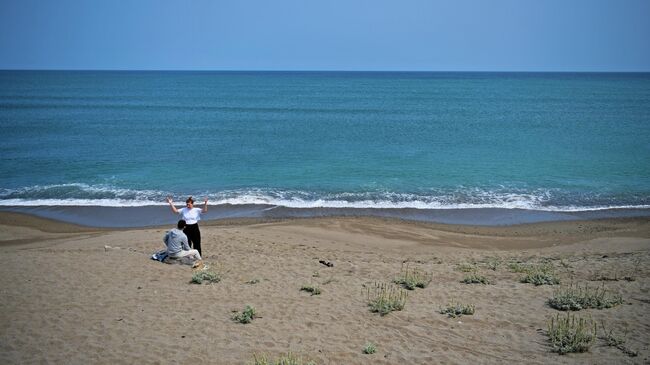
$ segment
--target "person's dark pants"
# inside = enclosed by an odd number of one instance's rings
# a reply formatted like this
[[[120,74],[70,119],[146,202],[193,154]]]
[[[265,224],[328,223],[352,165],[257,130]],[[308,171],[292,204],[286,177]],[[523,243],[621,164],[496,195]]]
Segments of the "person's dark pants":
[[[196,249],[202,257],[201,244],[201,237],[199,228],[198,224],[194,224],[186,225],[183,231],[188,238],[188,242],[191,248]]]

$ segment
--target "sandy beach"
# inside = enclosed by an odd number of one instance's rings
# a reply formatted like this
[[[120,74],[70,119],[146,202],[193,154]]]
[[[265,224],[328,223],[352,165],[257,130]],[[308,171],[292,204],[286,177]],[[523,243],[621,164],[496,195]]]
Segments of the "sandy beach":
[[[163,264],[150,259],[152,252],[163,248],[162,237],[169,226],[134,229],[94,229],[13,213],[0,213],[0,364],[50,363],[59,364],[106,363],[180,363],[251,364],[255,353],[274,358],[289,351],[320,364],[361,364],[566,363],[571,364],[648,363],[650,356],[650,264],[650,219],[642,218],[545,223],[500,227],[444,225],[375,218],[316,218],[266,221],[256,220],[202,222],[204,261],[221,277],[220,283],[191,285],[192,269],[188,266]],[[519,282],[522,274],[511,270],[514,263],[522,265],[549,264],[561,282],[601,286],[622,296],[624,303],[613,308],[580,310],[576,313],[622,335],[627,330],[625,346],[639,354],[632,358],[616,347],[607,346],[600,334],[587,353],[560,355],[552,352],[546,331],[549,319],[560,313],[546,303],[558,286],[540,285]],[[382,316],[369,310],[366,289],[377,283],[392,283],[405,265],[432,274],[432,281],[426,288],[409,291],[404,309]],[[475,314],[452,318],[438,312],[451,301],[475,305]],[[259,316],[247,325],[232,321],[233,311],[241,311],[247,305],[254,306]],[[493,282],[489,285],[461,283],[468,267]],[[317,285],[323,293],[315,296],[300,290],[303,285]],[[368,341],[376,345],[376,354],[363,354],[363,348]],[[333,268],[320,264],[319,260],[334,263]]]

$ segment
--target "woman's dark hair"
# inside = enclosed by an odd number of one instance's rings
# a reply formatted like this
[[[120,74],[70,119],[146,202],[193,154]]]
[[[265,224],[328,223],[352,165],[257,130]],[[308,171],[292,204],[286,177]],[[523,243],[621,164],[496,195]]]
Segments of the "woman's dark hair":
[[[183,229],[186,225],[186,221],[181,219],[181,220],[178,221],[177,226],[178,229]]]
[[[186,204],[192,202],[190,203],[194,204],[194,201],[191,195],[186,201]]]

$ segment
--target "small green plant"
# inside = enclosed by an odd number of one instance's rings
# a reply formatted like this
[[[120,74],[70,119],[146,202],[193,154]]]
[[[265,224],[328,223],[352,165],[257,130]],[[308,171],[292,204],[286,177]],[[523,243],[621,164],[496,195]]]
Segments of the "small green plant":
[[[627,338],[627,330],[621,335],[615,334],[612,329],[608,331],[605,327],[604,322],[601,322],[603,333],[601,339],[605,341],[606,345],[611,347],[615,347],[620,350],[625,354],[630,357],[634,357],[638,356],[638,352],[634,350],[630,349],[625,345]]]
[[[269,360],[267,356],[261,355],[253,354],[254,360],[253,365],[315,365],[315,361],[309,361],[309,360],[305,362],[302,358],[297,356],[290,352],[283,355],[274,360]]]
[[[218,283],[221,279],[220,275],[212,271],[208,270],[200,270],[193,273],[191,283],[198,284],[202,284],[203,282],[212,283]]]
[[[519,280],[523,283],[531,283],[537,286],[542,285],[556,285],[560,283],[560,280],[556,276],[551,265],[547,264],[543,264],[529,267],[525,272],[527,274]]]
[[[376,345],[371,342],[369,342],[364,345],[363,352],[365,354],[374,354],[376,351],[377,350]]]
[[[596,337],[597,331],[596,324],[590,319],[578,318],[567,311],[567,317],[558,315],[554,318],[551,318],[548,324],[548,331],[547,331],[552,348],[551,350],[560,354],[585,352],[589,350]]]
[[[472,273],[470,274],[465,276],[463,280],[460,282],[467,284],[482,284],[486,285],[492,283],[484,276],[476,273]]]
[[[432,280],[432,274],[430,273],[421,271],[416,268],[410,270],[407,264],[406,266],[403,265],[399,276],[394,279],[394,283],[398,284],[406,289],[410,290],[414,290],[416,287],[421,288],[425,288]]]
[[[252,279],[246,282],[246,284],[248,284],[252,285],[256,284],[260,282],[260,279],[256,278]]]
[[[516,262],[512,262],[508,264],[508,267],[511,272],[518,273],[526,273],[530,269],[530,265],[523,263]]]
[[[318,271],[314,271],[312,275],[312,277],[320,277],[320,273]]]
[[[570,285],[556,290],[553,295],[548,301],[549,306],[555,309],[566,311],[577,311],[583,309],[593,308],[600,309],[612,308],[623,303],[623,299],[620,295],[611,293],[604,288],[604,284],[599,288],[590,288],[586,283],[584,287],[571,284]]]
[[[496,257],[495,258],[491,258],[487,261],[486,266],[489,269],[493,271],[496,271],[500,265],[501,263],[501,262],[500,258]]]
[[[456,270],[458,271],[465,272],[473,272],[477,270],[477,267],[473,264],[465,263],[461,263],[456,266]]]
[[[379,284],[375,283],[373,287],[366,288],[366,295],[371,312],[375,312],[383,316],[393,311],[401,311],[404,307],[408,296],[406,291],[393,285],[387,284]]]
[[[321,290],[318,286],[312,285],[303,285],[300,290],[303,291],[305,291],[311,293],[312,297],[314,295],[319,295],[321,294]]]
[[[463,304],[452,301],[446,307],[440,308],[439,313],[448,315],[448,317],[454,318],[459,317],[463,315],[473,315],[475,312],[475,306],[471,304]]]
[[[525,275],[521,280],[522,283],[531,283],[536,286],[543,285],[557,285],[560,281],[553,273],[535,272]]]
[[[240,323],[245,324],[250,323],[253,319],[257,317],[255,308],[248,305],[246,305],[245,309],[241,312],[235,312],[232,317],[233,320]]]

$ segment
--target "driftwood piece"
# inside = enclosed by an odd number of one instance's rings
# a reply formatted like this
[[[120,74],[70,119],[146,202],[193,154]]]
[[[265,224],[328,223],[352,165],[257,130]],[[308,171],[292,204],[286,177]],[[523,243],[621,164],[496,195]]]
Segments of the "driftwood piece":
[[[327,261],[323,260],[319,260],[319,264],[320,263],[328,267],[333,267],[334,265],[334,263]]]

